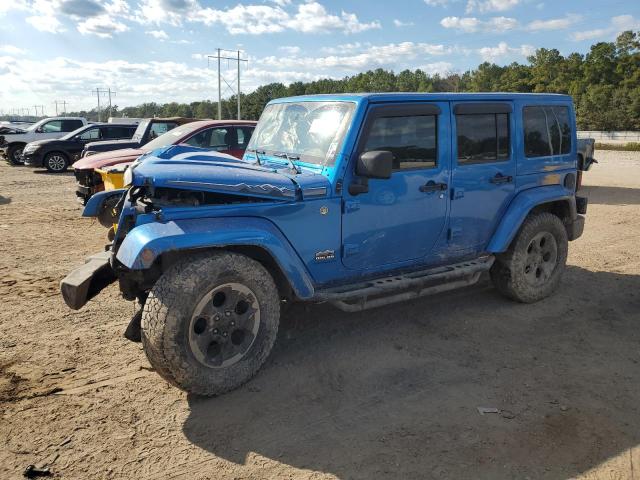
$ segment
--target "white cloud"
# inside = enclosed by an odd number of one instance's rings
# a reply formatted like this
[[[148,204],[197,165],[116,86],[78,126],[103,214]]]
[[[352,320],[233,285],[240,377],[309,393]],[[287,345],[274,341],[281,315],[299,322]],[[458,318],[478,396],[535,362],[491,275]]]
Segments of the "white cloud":
[[[444,28],[460,30],[467,33],[481,31],[500,33],[516,28],[518,26],[518,22],[516,19],[507,17],[494,17],[488,20],[480,20],[475,17],[458,17],[452,16],[443,18],[440,23]]]
[[[300,53],[301,52],[301,48],[297,46],[282,46],[278,47],[278,49],[286,54],[291,55],[296,55]]]
[[[115,34],[129,30],[128,26],[112,18],[108,15],[101,15],[96,17],[92,17],[77,24],[77,30],[83,35],[95,35],[101,38],[110,38]]]
[[[25,18],[26,22],[33,26],[35,28],[40,31],[51,33],[57,33],[65,31],[60,21],[54,16],[39,15],[37,16],[32,16]]]
[[[158,40],[168,40],[169,37],[167,33],[163,30],[151,30],[144,32],[147,34]]]
[[[142,24],[163,24],[180,25],[184,22],[198,22],[210,26],[216,24],[222,25],[230,34],[251,34],[256,35],[281,32],[287,29],[308,33],[325,33],[336,31],[347,33],[357,33],[381,27],[379,21],[361,22],[356,14],[343,11],[338,15],[329,13],[323,5],[315,1],[309,1],[299,4],[292,13],[284,9],[291,3],[279,1],[271,5],[238,4],[231,8],[221,9],[203,6],[196,0],[142,0],[133,17]]]
[[[572,14],[568,14],[564,17],[545,20],[535,20],[531,22],[527,25],[526,29],[532,31],[541,31],[566,29],[580,21],[583,17],[580,15]]]
[[[478,11],[482,13],[489,12],[500,12],[509,10],[516,6],[520,3],[520,0],[468,0],[466,8],[466,13],[470,13],[474,11]]]
[[[7,44],[5,45],[0,45],[0,53],[5,53],[11,55],[21,55],[26,53],[26,50],[22,49],[13,45]]]
[[[590,40],[598,38],[608,39],[617,35],[623,31],[628,30],[636,30],[640,29],[640,20],[635,18],[631,15],[621,15],[610,18],[609,27],[580,31],[573,32],[570,36],[574,41]]]
[[[326,10],[324,6],[317,2],[311,1],[311,2],[298,5],[298,11],[293,17],[289,28],[306,33],[327,32],[334,30],[338,30],[347,33],[358,33],[367,30],[381,28],[380,22],[376,21],[365,23],[361,23],[355,14],[342,11],[340,16],[329,14]]]
[[[394,19],[393,22],[395,26],[399,28],[413,26],[415,25],[414,22],[407,21],[407,22],[398,19]]]
[[[441,75],[445,75],[453,71],[453,66],[451,63],[442,61],[443,62],[438,62],[426,64],[417,68],[423,71],[429,75],[433,75],[437,74]]]
[[[507,58],[515,56],[521,56],[526,57],[535,53],[535,47],[528,45],[522,45],[519,47],[509,47],[507,43],[501,42],[495,47],[483,47],[478,49],[477,52],[484,61],[493,62],[498,62],[503,61]]]
[[[424,0],[424,1],[428,6],[441,7],[445,7],[454,2],[456,0]]]

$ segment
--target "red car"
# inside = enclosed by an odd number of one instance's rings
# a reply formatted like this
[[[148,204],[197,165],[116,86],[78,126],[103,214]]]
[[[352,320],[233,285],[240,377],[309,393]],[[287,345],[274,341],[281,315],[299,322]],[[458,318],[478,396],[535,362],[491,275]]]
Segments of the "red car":
[[[73,164],[74,171],[77,182],[76,196],[84,204],[94,193],[104,190],[102,179],[95,169],[119,164],[132,162],[141,155],[152,150],[169,145],[186,144],[232,155],[238,158],[242,157],[257,122],[251,121],[217,120],[205,120],[193,122],[176,127],[139,148],[130,148],[101,153],[82,158]]]

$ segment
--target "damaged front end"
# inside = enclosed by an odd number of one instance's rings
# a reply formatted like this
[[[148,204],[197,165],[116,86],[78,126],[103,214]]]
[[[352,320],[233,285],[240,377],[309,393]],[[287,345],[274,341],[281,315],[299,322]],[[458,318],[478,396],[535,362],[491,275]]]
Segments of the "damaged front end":
[[[98,194],[88,202],[83,216],[98,217],[104,209],[102,204],[115,194],[120,198],[113,210],[120,212],[113,240],[106,251],[89,257],[85,264],[72,271],[61,283],[61,291],[66,304],[73,309],[80,309],[103,289],[118,279],[123,298],[143,301],[156,281],[180,253],[191,248],[200,248],[193,244],[193,238],[224,232],[225,228],[233,219],[226,216],[232,209],[235,216],[243,216],[247,210],[274,203],[293,202],[301,198],[302,191],[292,178],[271,168],[259,166],[221,154],[214,154],[189,147],[170,147],[146,156],[142,161],[134,163],[125,177],[126,189]],[[205,227],[207,220],[219,219],[216,229]]]

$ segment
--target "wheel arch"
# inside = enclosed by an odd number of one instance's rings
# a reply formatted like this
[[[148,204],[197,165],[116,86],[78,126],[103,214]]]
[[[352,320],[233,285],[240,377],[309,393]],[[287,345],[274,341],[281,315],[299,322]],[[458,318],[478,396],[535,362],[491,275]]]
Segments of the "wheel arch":
[[[278,229],[268,220],[257,218],[233,218],[196,219],[171,221],[164,224],[154,222],[136,227],[127,234],[118,251],[117,258],[124,266],[133,271],[141,271],[156,278],[172,264],[189,255],[198,252],[228,251],[242,254],[259,262],[271,273],[281,294],[286,298],[311,298],[314,293],[313,281],[297,253]]]
[[[487,247],[487,251],[493,253],[506,252],[526,218],[531,214],[545,212],[551,213],[559,217],[565,226],[572,222],[576,217],[576,205],[574,193],[560,185],[553,185],[526,190],[517,195],[508,208],[490,241]]]

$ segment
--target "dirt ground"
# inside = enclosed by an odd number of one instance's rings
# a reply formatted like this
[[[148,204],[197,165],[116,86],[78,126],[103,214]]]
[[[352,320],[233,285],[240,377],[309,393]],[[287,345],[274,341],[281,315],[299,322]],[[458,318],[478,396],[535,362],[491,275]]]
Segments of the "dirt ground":
[[[59,279],[106,243],[106,231],[97,223],[80,217],[72,175],[51,175],[0,164],[0,480],[20,478],[27,464],[48,465],[55,476],[68,479],[368,479],[383,478],[400,479],[640,479],[640,153],[598,152],[599,163],[585,177],[590,203],[584,237],[570,245],[569,266],[558,294],[535,305],[522,305],[503,299],[485,282],[471,289],[356,314],[345,314],[325,305],[295,306],[285,315],[273,354],[258,375],[243,388],[216,399],[195,398],[167,385],[149,366],[140,347],[121,336],[135,306],[120,299],[114,285],[78,313],[67,309],[58,292]],[[480,414],[477,407],[497,408],[500,412]]]

